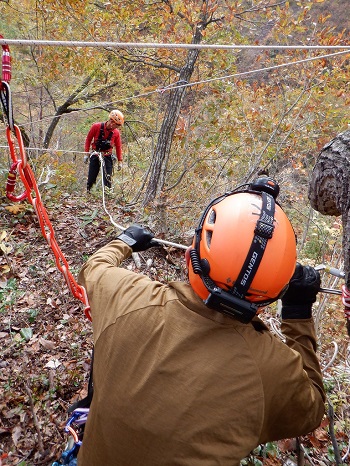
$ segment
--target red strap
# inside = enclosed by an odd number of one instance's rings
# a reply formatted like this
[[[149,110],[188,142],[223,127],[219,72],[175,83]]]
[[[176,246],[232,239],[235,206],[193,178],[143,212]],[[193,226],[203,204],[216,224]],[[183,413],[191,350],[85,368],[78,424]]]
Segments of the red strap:
[[[68,263],[57,242],[54,230],[50,221],[46,210],[42,202],[40,193],[33,173],[27,161],[22,136],[18,126],[14,124],[14,131],[17,139],[20,156],[20,158],[17,158],[16,149],[9,126],[7,129],[7,137],[11,156],[13,163],[10,170],[9,179],[7,183],[7,193],[11,200],[18,201],[26,198],[33,206],[38,218],[43,236],[47,241],[54,254],[57,268],[62,273],[73,296],[80,300],[85,306],[84,313],[91,320],[90,308],[85,288],[77,283],[70,271]],[[16,172],[17,170],[25,187],[24,193],[20,196],[13,196],[16,178]]]
[[[13,125],[12,110],[9,82],[11,78],[11,59],[8,45],[2,45],[3,50],[2,63],[2,81],[0,85],[0,90],[1,102],[7,115],[9,122],[6,132],[11,157],[13,162],[10,169],[6,186],[6,193],[8,198],[16,202],[26,199],[32,204],[36,212],[40,225],[43,236],[47,241],[54,254],[57,268],[61,271],[72,294],[85,305],[85,315],[91,320],[90,308],[85,288],[78,284],[71,273],[65,257],[60,249],[56,240],[54,231],[46,210],[42,202],[39,190],[33,173],[28,163],[21,133],[17,125]],[[14,196],[14,191],[16,182],[17,170],[20,175],[22,181],[25,187],[25,191],[20,196]],[[19,153],[18,158],[15,145],[12,135],[14,134],[17,140]],[[0,38],[4,38],[1,34]],[[2,96],[6,93],[6,97]]]
[[[4,44],[5,45],[2,45],[3,52],[2,57],[2,81],[8,82],[9,83],[11,79],[11,60],[10,51],[8,45]],[[0,34],[0,38],[3,38],[2,34],[1,36]]]
[[[341,287],[342,293],[342,302],[344,306],[344,313],[346,318],[349,319],[350,319],[350,292],[347,288],[346,285],[342,285],[342,289]]]

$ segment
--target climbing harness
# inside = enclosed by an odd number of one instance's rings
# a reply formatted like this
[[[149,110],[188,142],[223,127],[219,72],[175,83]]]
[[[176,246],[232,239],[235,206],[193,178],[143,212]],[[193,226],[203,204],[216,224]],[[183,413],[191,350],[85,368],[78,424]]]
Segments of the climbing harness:
[[[101,122],[100,130],[98,138],[96,142],[96,151],[106,151],[112,149],[110,142],[113,135],[113,131],[109,131],[107,138],[104,137],[105,123]]]
[[[79,408],[74,410],[71,416],[67,422],[65,426],[65,431],[71,434],[71,437],[68,442],[65,449],[62,453],[59,461],[55,461],[51,466],[62,466],[60,465],[77,466],[77,456],[80,448],[82,444],[82,439],[84,428],[86,422],[89,409],[85,408]]]

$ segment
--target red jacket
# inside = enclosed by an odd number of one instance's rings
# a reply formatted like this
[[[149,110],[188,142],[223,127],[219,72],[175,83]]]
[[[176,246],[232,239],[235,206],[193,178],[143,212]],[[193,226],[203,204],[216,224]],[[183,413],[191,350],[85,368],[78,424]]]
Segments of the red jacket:
[[[101,122],[97,122],[92,125],[87,135],[85,142],[85,152],[90,152],[90,144],[92,149],[92,150],[96,150],[96,143],[99,137],[101,125]],[[112,130],[113,134],[110,141],[111,146],[115,148],[118,161],[122,161],[122,149],[121,136],[119,131],[116,127],[116,129]],[[106,130],[106,122],[105,124],[104,131],[104,136],[107,140],[110,130]],[[103,156],[111,155],[113,149],[103,152]]]

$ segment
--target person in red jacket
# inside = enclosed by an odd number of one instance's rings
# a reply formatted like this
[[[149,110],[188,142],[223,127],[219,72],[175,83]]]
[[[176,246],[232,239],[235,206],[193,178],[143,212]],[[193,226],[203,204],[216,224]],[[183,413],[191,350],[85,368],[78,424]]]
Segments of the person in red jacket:
[[[100,168],[100,161],[98,155],[93,152],[102,152],[104,164],[103,169],[103,182],[105,187],[110,188],[113,169],[113,147],[115,147],[116,155],[118,162],[118,170],[121,170],[122,166],[122,145],[120,132],[118,128],[121,128],[124,123],[124,115],[118,110],[112,110],[109,115],[109,119],[105,122],[97,122],[92,125],[87,135],[85,142],[85,152],[89,153],[91,146],[92,152],[89,157],[87,154],[84,159],[85,163],[89,162],[89,168],[87,184],[87,191],[90,192],[91,187],[95,184]]]

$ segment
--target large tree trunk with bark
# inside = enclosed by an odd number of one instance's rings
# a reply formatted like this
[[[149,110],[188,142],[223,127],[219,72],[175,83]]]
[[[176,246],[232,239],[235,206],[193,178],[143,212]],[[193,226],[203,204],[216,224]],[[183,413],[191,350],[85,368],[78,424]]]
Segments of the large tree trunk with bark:
[[[309,190],[309,199],[313,208],[321,213],[325,215],[333,215],[337,216],[342,215],[349,209],[350,195],[349,190],[350,158],[350,129],[338,135],[330,142],[324,146],[319,155],[313,170]]]
[[[342,243],[345,277],[345,282],[348,289],[350,289],[350,193],[349,189],[350,183],[350,129],[338,135],[321,150],[314,168],[310,182],[308,195],[312,207],[316,210],[325,215],[341,216],[343,228],[343,245]]]

